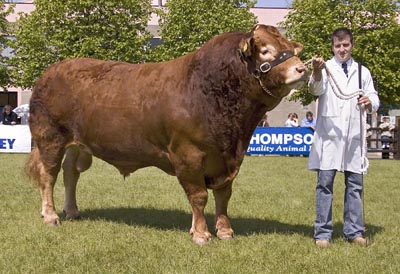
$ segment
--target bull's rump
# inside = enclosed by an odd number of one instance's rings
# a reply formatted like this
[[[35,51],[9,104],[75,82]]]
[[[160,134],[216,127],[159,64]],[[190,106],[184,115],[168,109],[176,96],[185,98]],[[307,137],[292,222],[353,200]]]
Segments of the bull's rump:
[[[187,95],[191,91],[187,89],[186,60],[182,58],[168,62],[136,65],[120,62],[111,62],[85,58],[80,58],[63,61],[49,68],[35,86],[31,101],[32,110],[43,105],[46,109],[46,115],[63,127],[71,134],[71,142],[81,144],[89,148],[94,155],[116,165],[132,165],[133,161],[137,167],[152,165],[158,166],[165,170],[170,167],[167,151],[177,131],[184,136],[190,136],[191,141],[197,138],[204,140],[199,131],[193,131],[192,121],[203,115],[196,107],[199,100],[194,93]],[[35,123],[35,114],[33,111],[31,121],[31,128],[45,126]],[[203,126],[197,123],[196,128]]]

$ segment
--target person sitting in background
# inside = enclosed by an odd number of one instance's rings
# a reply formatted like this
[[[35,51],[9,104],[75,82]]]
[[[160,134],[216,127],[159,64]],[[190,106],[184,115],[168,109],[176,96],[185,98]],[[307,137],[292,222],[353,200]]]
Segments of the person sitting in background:
[[[301,127],[308,127],[312,129],[313,130],[315,130],[316,122],[316,121],[313,117],[313,113],[310,111],[309,110],[306,114],[306,117],[302,120],[301,125]]]
[[[17,120],[18,118],[16,113],[12,111],[12,107],[9,105],[5,105],[3,109],[3,113],[2,124],[5,125],[15,125],[17,124]]]
[[[298,117],[296,113],[289,113],[288,118],[285,123],[285,127],[299,127],[298,121]]]
[[[382,120],[382,122],[379,126],[380,130],[381,130],[382,148],[387,149],[390,147],[390,139],[392,139],[392,133],[394,130],[394,125],[390,124],[390,117],[386,116],[384,116]]]

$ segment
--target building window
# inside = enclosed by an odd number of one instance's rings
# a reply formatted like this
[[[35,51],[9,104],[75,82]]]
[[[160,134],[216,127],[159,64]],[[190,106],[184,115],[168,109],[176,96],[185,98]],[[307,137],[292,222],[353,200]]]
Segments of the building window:
[[[18,106],[18,93],[9,91],[10,92],[0,92],[0,106],[1,110],[6,105],[10,105],[14,108]]]

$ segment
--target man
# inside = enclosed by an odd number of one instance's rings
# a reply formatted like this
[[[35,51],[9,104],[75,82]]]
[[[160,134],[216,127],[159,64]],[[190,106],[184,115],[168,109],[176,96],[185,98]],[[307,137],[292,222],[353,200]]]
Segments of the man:
[[[315,130],[316,122],[316,121],[313,117],[313,113],[311,111],[307,111],[306,113],[306,117],[303,119],[301,123],[301,127],[308,127],[312,129],[313,130]]]
[[[337,95],[333,89],[334,83],[329,81],[327,71],[334,78],[340,90],[345,94],[352,94],[359,89],[359,66],[352,57],[353,41],[352,32],[346,28],[338,28],[332,34],[331,39],[333,58],[326,62],[320,57],[313,59],[313,71],[309,84],[310,92],[319,98],[316,130],[313,143],[308,162],[308,169],[317,171],[318,179],[316,190],[316,217],[314,225],[314,237],[316,245],[323,248],[330,245],[333,230],[332,215],[333,183],[337,171],[344,172],[345,177],[344,218],[343,236],[348,241],[361,246],[367,246],[367,241],[363,236],[364,227],[362,195],[363,185],[361,150],[362,143],[360,125],[360,111],[365,110],[369,112],[377,111],[379,104],[379,97],[374,87],[370,71],[362,65],[361,74],[363,95],[359,97],[346,98]]]
[[[16,125],[17,123],[17,114],[12,111],[12,107],[9,105],[5,105],[3,109],[3,113],[2,124],[7,125]]]

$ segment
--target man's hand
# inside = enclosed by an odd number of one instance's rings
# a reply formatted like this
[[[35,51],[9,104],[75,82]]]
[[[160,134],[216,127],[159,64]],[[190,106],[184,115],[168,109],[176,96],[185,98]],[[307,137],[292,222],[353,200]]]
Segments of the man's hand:
[[[371,102],[369,98],[370,97],[365,96],[361,96],[363,97],[358,98],[358,104],[371,112],[372,111],[372,107]]]
[[[321,57],[318,57],[314,58],[312,63],[313,67],[313,71],[312,76],[315,81],[320,81],[322,78],[322,69],[325,68],[325,62],[323,58]]]

